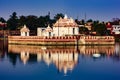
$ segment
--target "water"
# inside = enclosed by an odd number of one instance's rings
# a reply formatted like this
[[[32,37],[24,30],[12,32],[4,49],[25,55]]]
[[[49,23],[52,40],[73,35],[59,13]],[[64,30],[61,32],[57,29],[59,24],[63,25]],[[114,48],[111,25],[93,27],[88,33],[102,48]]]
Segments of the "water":
[[[33,46],[27,45],[29,46],[23,45],[8,45],[6,40],[4,43],[1,39],[0,41],[0,80],[45,80],[120,80],[120,44],[118,43],[114,44],[116,45],[102,46],[78,46],[80,47],[73,46],[69,46],[63,47],[65,46]]]

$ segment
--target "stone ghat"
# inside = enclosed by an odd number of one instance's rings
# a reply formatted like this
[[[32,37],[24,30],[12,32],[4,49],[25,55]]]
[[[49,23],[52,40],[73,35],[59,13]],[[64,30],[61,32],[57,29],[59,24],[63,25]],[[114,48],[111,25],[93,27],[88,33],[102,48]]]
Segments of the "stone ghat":
[[[63,46],[74,45],[98,45],[103,44],[101,45],[106,44],[115,44],[115,40],[113,36],[67,36],[53,37],[48,37],[34,36],[8,36],[8,43],[11,44],[18,44],[33,45],[63,45],[61,46],[65,45]]]

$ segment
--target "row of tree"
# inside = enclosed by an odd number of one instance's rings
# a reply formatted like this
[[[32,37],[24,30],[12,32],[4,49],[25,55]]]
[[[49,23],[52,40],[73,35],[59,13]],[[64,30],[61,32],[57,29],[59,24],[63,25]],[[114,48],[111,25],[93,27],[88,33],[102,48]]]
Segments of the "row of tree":
[[[61,13],[55,15],[53,20],[52,18],[51,20],[50,15],[51,14],[49,14],[45,16],[41,16],[39,17],[34,15],[24,16],[23,15],[18,17],[16,12],[13,12],[11,16],[10,14],[10,17],[7,21],[3,18],[1,16],[0,21],[0,22],[4,22],[2,23],[6,22],[7,24],[7,28],[5,29],[12,30],[16,30],[21,28],[21,25],[22,27],[25,23],[27,26],[27,28],[28,26],[30,30],[36,30],[38,26],[39,27],[44,27],[48,26],[48,24],[52,26],[52,24],[56,22],[56,19],[57,21],[60,17],[64,17],[65,16]]]

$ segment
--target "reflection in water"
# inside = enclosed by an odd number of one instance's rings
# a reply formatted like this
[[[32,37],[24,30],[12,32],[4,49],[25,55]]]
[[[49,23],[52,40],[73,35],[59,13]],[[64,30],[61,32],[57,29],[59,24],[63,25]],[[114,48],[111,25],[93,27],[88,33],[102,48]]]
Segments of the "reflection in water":
[[[107,56],[110,56],[114,54],[114,49],[115,51],[114,46],[110,45],[112,46],[81,46],[79,47],[80,51],[81,54],[86,55],[93,55],[93,57],[96,53],[96,56],[101,56],[99,55],[103,54]]]
[[[75,80],[73,79],[80,80],[105,80],[120,80],[120,69],[119,71],[120,65],[120,43],[116,43],[115,45],[103,46],[78,46],[80,47],[74,46],[41,46],[21,45],[7,45],[7,41],[5,40],[0,40],[0,73],[1,71],[0,78],[2,80],[7,80],[11,78],[13,80],[22,80],[23,78],[27,80],[32,80],[36,79],[43,80],[50,80],[48,79],[57,80]],[[64,76],[63,73],[66,75],[68,76]],[[11,65],[12,62],[12,67]],[[56,70],[57,68],[57,72]]]
[[[26,64],[27,62],[30,58],[31,54],[36,55],[38,56],[36,57],[38,62],[43,60],[48,66],[52,63],[54,63],[59,70],[60,71],[62,71],[63,70],[66,75],[68,69],[69,70],[73,70],[74,66],[77,64],[78,58],[78,52],[73,45],[73,47],[64,47],[66,48],[62,47],[57,48],[59,47],[48,46],[50,47],[33,46],[16,45],[9,45],[9,53],[14,53],[19,54],[20,52],[20,57],[23,63]]]
[[[93,57],[91,58],[105,57],[103,56],[111,57],[111,56],[116,58],[116,54],[113,53],[115,53],[120,54],[120,49],[115,49],[120,47],[117,46],[119,46],[118,44],[116,45],[117,47],[113,46],[78,46],[80,47],[72,46],[64,46],[66,47],[62,46],[57,47],[55,46],[33,46],[17,45],[10,45],[8,46],[9,50],[8,48],[9,54],[7,55],[13,55],[11,54],[19,55],[19,57],[24,64],[26,64],[28,62],[33,61],[38,62],[43,61],[49,66],[52,62],[57,67],[59,71],[64,71],[65,75],[69,69],[71,72],[75,66],[76,64],[77,66],[78,60],[79,55],[88,56]]]
[[[0,38],[0,59],[3,59],[5,55],[5,53],[7,53],[8,48],[8,44],[6,39],[2,38]]]

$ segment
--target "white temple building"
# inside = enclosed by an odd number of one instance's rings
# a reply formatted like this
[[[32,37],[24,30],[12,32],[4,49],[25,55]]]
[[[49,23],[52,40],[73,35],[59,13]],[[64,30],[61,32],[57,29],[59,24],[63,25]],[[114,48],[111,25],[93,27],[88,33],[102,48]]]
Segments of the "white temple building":
[[[20,33],[21,31],[21,36],[29,36],[29,32],[30,32],[29,28],[25,27],[27,26],[25,24],[22,29],[21,27]]]
[[[64,17],[65,18],[61,18],[60,16],[60,18],[53,26],[53,35],[55,36],[59,36],[72,35],[77,35],[79,33],[78,30],[78,26],[76,22],[71,18],[68,18],[66,14]]]
[[[37,36],[59,36],[72,35],[78,35],[79,33],[79,27],[77,23],[71,18],[68,18],[66,14],[63,19],[61,16],[60,19],[58,21],[57,20],[55,24],[53,24],[53,28],[52,29],[49,25],[46,29],[40,28],[38,28],[37,31]]]
[[[37,36],[52,36],[53,34],[53,30],[48,24],[48,27],[46,28],[37,28]]]

